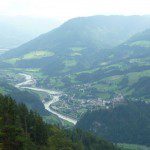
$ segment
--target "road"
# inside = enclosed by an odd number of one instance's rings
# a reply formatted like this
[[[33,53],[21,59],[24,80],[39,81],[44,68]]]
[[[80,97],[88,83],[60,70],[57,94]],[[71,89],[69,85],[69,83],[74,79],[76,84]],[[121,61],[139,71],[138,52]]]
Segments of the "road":
[[[52,96],[52,100],[48,101],[44,101],[44,100],[42,101],[46,110],[47,110],[53,114],[59,117],[59,118],[67,121],[74,124],[74,126],[77,122],[78,121],[66,115],[64,115],[60,113],[59,113],[53,109],[52,110],[51,105],[58,101],[59,101],[60,97],[62,93],[61,92],[52,90],[46,89],[35,87],[30,87],[36,83],[36,80],[30,75],[25,74],[21,73],[20,74],[22,77],[23,75],[25,79],[26,80],[20,83],[15,85],[17,88],[28,89],[34,91],[43,92],[48,94]]]

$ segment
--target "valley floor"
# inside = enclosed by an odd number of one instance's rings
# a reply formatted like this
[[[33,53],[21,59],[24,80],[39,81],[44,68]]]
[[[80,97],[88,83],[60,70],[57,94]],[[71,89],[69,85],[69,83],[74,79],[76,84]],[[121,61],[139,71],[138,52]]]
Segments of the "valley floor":
[[[46,110],[47,110],[53,114],[57,116],[61,119],[65,120],[73,124],[76,124],[77,122],[78,121],[66,115],[60,113],[54,109],[51,105],[59,101],[60,96],[62,95],[61,92],[51,90],[47,89],[44,89],[36,87],[31,87],[36,81],[32,76],[25,74],[19,74],[22,75],[25,77],[25,81],[22,82],[17,84],[16,85],[17,88],[27,89],[33,91],[42,92],[51,96],[52,96],[52,100],[47,101],[43,100],[42,101],[44,105]]]

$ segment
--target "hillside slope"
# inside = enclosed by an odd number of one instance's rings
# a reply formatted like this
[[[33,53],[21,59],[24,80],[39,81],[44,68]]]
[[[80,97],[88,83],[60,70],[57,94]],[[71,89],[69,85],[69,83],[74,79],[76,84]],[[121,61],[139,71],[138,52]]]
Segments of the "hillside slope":
[[[146,103],[137,102],[135,103],[130,103],[123,105],[121,105],[113,109],[113,108],[106,110],[99,110],[87,113],[83,117],[77,124],[77,128],[80,128],[86,131],[90,131],[97,135],[101,136],[106,139],[116,143],[128,143],[146,145],[150,146],[150,131],[149,127],[150,121],[150,103],[146,104]]]
[[[38,112],[42,115],[50,115],[50,113],[49,112],[45,110],[44,106],[39,97],[40,96],[38,96],[35,94],[28,91],[22,91],[9,84],[5,81],[2,81],[0,78],[0,94],[12,96],[11,97],[16,100],[17,103],[22,103],[26,104],[28,108]]]
[[[5,97],[1,95],[0,96],[0,149],[11,150],[26,150],[24,149],[31,150],[37,150],[41,149],[48,150],[65,150],[63,149],[70,150],[100,150],[98,149],[105,150],[115,150],[119,149],[111,143],[96,137],[90,134],[83,132],[80,130],[72,130],[74,131],[64,130],[59,128],[55,126],[47,125],[37,113],[33,111],[28,111],[27,107],[25,105],[21,104],[17,105],[16,102],[9,97]]]
[[[70,77],[70,76],[66,77],[61,80],[64,84],[67,84],[66,89],[68,85],[70,90],[74,85],[75,84],[79,85],[78,84],[84,88],[84,85],[88,84],[88,89],[85,85],[85,88],[84,93],[73,92],[74,93],[78,93],[78,95],[83,95],[84,94],[85,98],[91,92],[93,97],[98,97],[106,99],[109,99],[116,95],[116,94],[121,93],[128,99],[131,99],[150,100],[150,94],[149,96],[150,90],[149,86],[150,78],[150,45],[149,47],[150,41],[150,30],[146,30],[146,31],[139,33],[138,34],[134,36],[126,42],[119,46],[110,50],[105,57],[104,61],[101,62],[100,57],[97,56],[95,60],[95,64],[98,64],[97,65],[96,69],[87,70],[85,71],[74,74]]]
[[[57,75],[71,73],[88,69],[95,66],[95,59],[98,55],[101,62],[107,53],[107,51],[101,49],[107,48],[111,48],[115,46],[120,44],[126,40],[132,35],[140,31],[147,29],[150,25],[150,16],[126,16],[128,17],[122,16],[94,16],[92,17],[87,17],[71,19],[62,25],[60,27],[40,36],[37,38],[17,48],[5,53],[2,58],[8,59],[5,61],[12,63],[14,67],[27,68],[39,68],[45,73],[51,75]]]

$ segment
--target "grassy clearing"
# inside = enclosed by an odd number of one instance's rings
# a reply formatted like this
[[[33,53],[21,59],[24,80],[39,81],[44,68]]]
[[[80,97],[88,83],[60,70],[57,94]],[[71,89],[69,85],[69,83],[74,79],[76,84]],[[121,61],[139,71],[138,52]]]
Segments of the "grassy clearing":
[[[0,87],[0,94],[4,94],[5,93],[4,89]]]
[[[27,72],[39,72],[40,70],[40,68],[29,68],[24,70]]]
[[[104,66],[103,69],[110,69],[114,68],[118,69],[122,71],[128,69],[128,66],[126,64],[122,63],[116,63],[118,64],[107,65],[109,66]]]
[[[110,99],[111,95],[108,93],[100,93],[99,96],[99,98],[106,99],[104,100]]]
[[[80,56],[83,55],[77,52],[75,52],[70,54],[72,55],[70,56]]]
[[[99,68],[94,68],[96,69],[91,69],[79,72],[75,73],[74,76],[81,75],[79,74],[86,73],[94,73],[94,72],[99,70]]]
[[[74,126],[75,125],[65,120],[61,120],[62,124],[65,128],[73,128]]]
[[[130,59],[129,62],[132,63],[138,64],[140,66],[146,65],[150,65],[150,57],[149,57],[142,59],[143,58],[137,59]]]
[[[139,79],[143,77],[150,76],[150,70],[145,70],[147,71],[140,72],[128,73],[130,74],[122,75],[114,76],[105,78],[99,81],[98,84],[96,81],[93,85],[93,87],[95,87],[98,91],[103,92],[104,92],[104,96],[103,94],[100,94],[100,98],[101,97],[105,99],[109,97],[107,96],[111,96],[111,93],[120,93],[120,91],[123,95],[128,96],[132,95],[133,91],[133,89],[128,88],[133,86],[132,85],[136,83]],[[128,82],[123,89],[120,89],[120,84],[122,80],[125,76],[126,77],[128,78]]]
[[[141,145],[127,144],[116,144],[123,150],[150,150],[150,147],[143,146]]]
[[[23,59],[39,59],[45,57],[50,57],[54,55],[55,53],[51,51],[47,51],[42,50],[38,51],[35,51],[27,54],[23,56]]]
[[[149,48],[150,46],[150,41],[137,41],[132,43],[131,42],[130,46],[139,46]]]
[[[43,116],[43,119],[46,123],[51,124],[55,124],[56,125],[61,124],[61,123],[60,119],[56,116],[52,114],[53,115]]]
[[[78,52],[76,51],[81,51],[85,49],[85,47],[71,47],[70,49],[73,51]]]
[[[3,61],[9,63],[11,64],[14,64],[18,61],[22,59],[20,58],[10,58],[12,59],[7,59]]]
[[[52,86],[59,87],[63,87],[64,85],[65,84],[58,79],[56,78],[50,78],[49,81],[50,79],[50,83]]]
[[[104,66],[108,65],[108,62],[104,62],[100,63],[100,66]]]
[[[150,70],[145,70],[147,71],[137,72],[127,74],[129,81],[129,85],[131,85],[135,83],[142,77],[144,77],[148,76],[146,77],[150,76]]]
[[[116,85],[111,85],[111,86],[107,84],[98,84],[94,86],[98,91],[108,92],[109,91],[117,91],[118,90],[118,86]]]
[[[26,54],[22,57],[7,59],[3,61],[11,64],[14,64],[18,61],[23,60],[36,59],[40,59],[44,57],[50,57],[54,55],[55,55],[55,53],[51,51],[46,51],[42,50],[40,51],[36,51]]]
[[[71,67],[76,66],[77,63],[76,60],[68,60],[64,61],[65,66],[67,67]]]

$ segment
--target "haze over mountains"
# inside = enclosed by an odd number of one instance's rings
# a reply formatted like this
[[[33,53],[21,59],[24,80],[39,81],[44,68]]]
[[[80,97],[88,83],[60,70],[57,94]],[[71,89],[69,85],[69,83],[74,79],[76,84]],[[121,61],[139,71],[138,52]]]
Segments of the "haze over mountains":
[[[0,34],[0,48],[7,49],[11,49],[20,45],[26,42],[31,40],[41,34],[47,32],[61,24],[62,21],[56,19],[42,18],[31,17],[19,16],[0,16],[0,29],[1,27]]]
[[[93,16],[91,17],[83,17],[71,19],[60,26],[46,33],[42,34],[38,37],[25,43],[18,47],[10,50],[0,56],[0,69],[1,73],[0,84],[0,93],[11,95],[16,101],[25,103],[29,109],[38,110],[44,119],[49,123],[55,123],[68,128],[70,126],[65,119],[60,120],[59,116],[51,115],[45,109],[50,109],[64,116],[68,116],[78,121],[77,127],[81,128],[86,131],[91,131],[98,136],[103,137],[113,142],[121,143],[140,144],[149,145],[149,121],[150,85],[150,16]],[[24,87],[19,90],[12,87],[25,79],[18,73],[24,73],[36,82],[30,84],[26,89],[31,92],[22,91]],[[54,94],[50,94],[52,91],[58,91]],[[5,84],[4,80],[12,85]],[[41,92],[45,90],[48,91],[47,93]]]
[[[90,59],[93,63],[93,58],[98,51],[99,53],[102,49],[106,49],[114,47],[124,42],[130,37],[136,33],[142,31],[146,29],[150,26],[150,16],[132,16],[128,17],[122,16],[93,16],[95,17],[76,18],[68,21],[59,27],[47,33],[42,35],[35,39],[19,47],[12,50],[3,56],[8,59],[10,58],[17,61],[15,61],[16,66],[21,67],[42,68],[42,69],[48,66],[51,67],[53,62],[57,62],[54,66],[60,67],[59,72],[65,68],[65,60],[72,63],[72,67],[81,68],[80,65],[83,65],[84,70],[87,67],[79,62],[85,61],[85,65]],[[37,58],[34,54],[39,51]],[[30,58],[26,56],[33,55]]]

